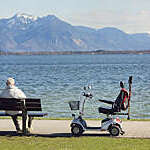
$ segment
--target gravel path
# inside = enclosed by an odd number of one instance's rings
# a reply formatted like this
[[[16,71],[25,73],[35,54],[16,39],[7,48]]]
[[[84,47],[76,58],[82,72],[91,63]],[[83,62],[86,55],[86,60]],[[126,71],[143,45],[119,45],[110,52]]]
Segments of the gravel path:
[[[34,135],[40,136],[55,137],[69,137],[71,136],[70,127],[70,120],[33,120],[33,130],[30,132]],[[126,133],[122,136],[121,134],[120,137],[141,138],[150,138],[150,121],[123,121],[123,129],[125,132]],[[0,122],[0,135],[6,135],[14,133],[15,129],[13,124],[11,120],[9,119],[1,119]],[[84,132],[83,136],[109,136],[109,133],[107,132],[89,131],[85,131],[87,132]],[[87,121],[89,126],[97,126],[100,124],[99,121],[96,121],[90,120],[88,121]]]

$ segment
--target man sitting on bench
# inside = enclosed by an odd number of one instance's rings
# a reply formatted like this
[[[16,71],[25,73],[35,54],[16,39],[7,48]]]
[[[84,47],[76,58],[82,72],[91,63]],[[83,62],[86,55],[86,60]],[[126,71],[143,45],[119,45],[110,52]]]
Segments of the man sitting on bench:
[[[15,86],[15,80],[12,78],[8,78],[6,82],[6,87],[2,92],[0,95],[1,98],[18,98],[25,99],[26,97],[26,96],[23,91],[19,89],[19,88]],[[20,112],[18,111],[6,111],[7,114],[10,114],[16,128],[17,132],[17,133],[21,133],[23,131],[21,131],[17,117],[17,114]]]

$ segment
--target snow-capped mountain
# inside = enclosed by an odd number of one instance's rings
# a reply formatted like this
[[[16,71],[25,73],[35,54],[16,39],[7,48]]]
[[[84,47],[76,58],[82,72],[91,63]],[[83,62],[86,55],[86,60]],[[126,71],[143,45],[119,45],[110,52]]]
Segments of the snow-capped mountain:
[[[32,22],[37,20],[38,18],[39,17],[34,17],[34,16],[23,13],[24,14],[17,13],[19,14],[17,14],[13,17],[10,19],[9,20],[10,25],[11,24],[18,23],[16,22],[26,24],[32,23]]]
[[[23,13],[21,14],[22,13],[17,13],[16,15],[9,19],[5,19],[7,20],[6,23],[7,21],[7,26],[10,28],[20,29],[25,30],[26,27],[34,22],[39,18],[37,17]]]
[[[37,16],[33,16],[25,13],[18,13],[14,16],[17,18],[23,21],[23,23],[28,23],[25,21],[30,21],[28,20],[34,21],[38,19],[38,17]]]
[[[19,13],[10,18],[4,19],[0,19],[0,50],[26,51],[26,50],[31,51],[35,50],[40,51],[74,51],[78,50],[82,51],[86,50],[100,50],[98,49],[105,50],[145,50],[150,49],[150,34],[128,34],[116,28],[109,28],[111,27],[103,28],[98,30],[81,26],[73,26],[61,20],[54,15],[50,15],[42,17],[37,17],[23,13]]]

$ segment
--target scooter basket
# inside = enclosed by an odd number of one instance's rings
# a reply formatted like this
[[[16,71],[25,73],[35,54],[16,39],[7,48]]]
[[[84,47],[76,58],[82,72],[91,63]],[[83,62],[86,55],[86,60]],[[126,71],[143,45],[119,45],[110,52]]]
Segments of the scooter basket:
[[[70,100],[69,105],[72,111],[73,110],[79,110],[80,101],[71,101]]]

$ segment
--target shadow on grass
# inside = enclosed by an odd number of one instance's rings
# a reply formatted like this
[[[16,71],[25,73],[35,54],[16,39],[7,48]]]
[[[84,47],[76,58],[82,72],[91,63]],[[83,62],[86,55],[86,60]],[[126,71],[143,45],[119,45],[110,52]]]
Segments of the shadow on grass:
[[[51,138],[62,137],[69,137],[67,138],[72,137],[73,137],[71,133],[59,133],[45,134],[31,134],[33,133],[25,135],[28,136],[33,137],[31,136],[36,137],[47,137],[45,138],[49,137]],[[14,136],[24,136],[24,135],[16,133],[15,131],[0,131],[0,136],[5,136],[9,137]],[[84,134],[80,137],[87,137],[85,136],[94,137],[108,137],[111,135],[109,134],[85,134],[87,133]]]
[[[32,135],[30,136],[44,137],[49,137],[53,138],[58,137],[73,137],[71,133],[55,133],[51,134],[38,134]],[[111,135],[109,134],[84,134],[79,137],[87,137],[85,136],[94,137],[108,137]]]
[[[0,131],[0,136],[9,136],[7,137],[12,136],[19,136],[19,134],[14,131]]]

